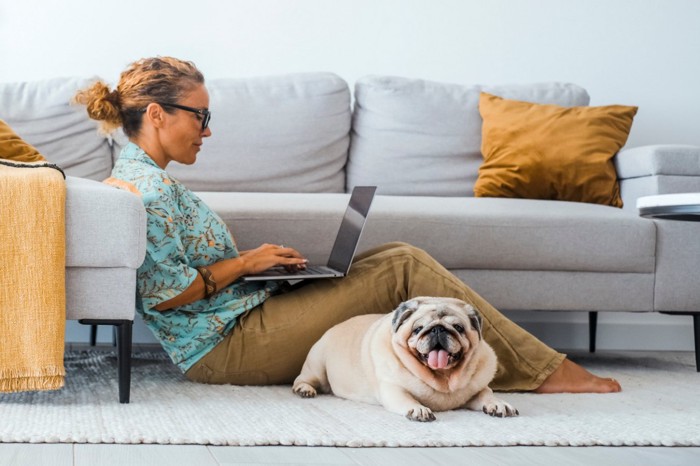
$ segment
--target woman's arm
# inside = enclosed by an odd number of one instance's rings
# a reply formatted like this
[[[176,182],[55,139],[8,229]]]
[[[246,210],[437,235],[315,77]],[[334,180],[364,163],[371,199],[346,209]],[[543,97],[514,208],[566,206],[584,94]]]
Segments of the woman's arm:
[[[246,251],[240,257],[223,260],[207,266],[215,282],[218,292],[244,275],[260,273],[274,266],[304,266],[307,261],[299,252],[292,248],[269,244],[265,244],[255,249]],[[205,298],[205,285],[202,276],[198,273],[196,278],[186,290],[177,296],[155,306],[156,311],[164,311]]]

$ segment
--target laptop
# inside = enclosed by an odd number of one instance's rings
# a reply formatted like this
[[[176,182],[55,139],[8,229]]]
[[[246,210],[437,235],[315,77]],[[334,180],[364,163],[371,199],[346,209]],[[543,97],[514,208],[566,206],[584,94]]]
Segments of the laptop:
[[[353,190],[339,229],[330,255],[326,265],[307,265],[306,269],[293,272],[289,272],[283,267],[273,267],[259,274],[242,276],[243,281],[296,280],[301,280],[323,278],[339,278],[347,275],[356,252],[363,229],[366,223],[368,212],[375,194],[376,186],[356,186]]]

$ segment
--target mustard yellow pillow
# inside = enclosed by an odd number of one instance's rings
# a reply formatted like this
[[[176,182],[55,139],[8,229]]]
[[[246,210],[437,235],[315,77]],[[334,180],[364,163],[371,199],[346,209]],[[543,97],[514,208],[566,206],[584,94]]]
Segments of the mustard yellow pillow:
[[[22,139],[2,120],[0,120],[0,158],[20,162],[34,162],[46,160],[33,146],[27,143]]]
[[[611,159],[626,142],[637,107],[616,105],[596,107],[563,107],[555,105],[543,105],[501,98],[487,93],[480,94],[479,110],[483,120],[482,137],[482,153],[484,158],[474,189],[475,196],[560,200],[593,203],[622,207],[616,171]]]

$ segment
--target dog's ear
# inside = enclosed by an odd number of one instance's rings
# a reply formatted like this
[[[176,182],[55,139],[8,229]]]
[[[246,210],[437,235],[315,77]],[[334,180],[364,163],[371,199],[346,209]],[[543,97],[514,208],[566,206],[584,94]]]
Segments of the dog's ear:
[[[411,300],[401,303],[393,312],[392,323],[392,327],[394,334],[402,324],[418,309],[419,303],[415,300]]]
[[[471,305],[467,305],[466,310],[469,318],[470,324],[474,330],[478,331],[479,338],[481,341],[482,337],[482,317],[480,313]]]

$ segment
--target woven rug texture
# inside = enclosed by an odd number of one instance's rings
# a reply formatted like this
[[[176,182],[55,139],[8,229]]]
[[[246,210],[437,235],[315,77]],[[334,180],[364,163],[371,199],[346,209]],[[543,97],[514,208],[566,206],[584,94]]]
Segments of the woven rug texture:
[[[324,395],[313,399],[302,399],[293,394],[290,386],[252,387],[206,385],[189,382],[169,361],[163,352],[135,353],[132,368],[131,404],[119,404],[116,356],[109,353],[85,351],[66,353],[66,386],[58,391],[0,394],[0,442],[7,442],[242,445],[371,446],[502,446],[527,445],[568,446],[700,446],[700,375],[696,372],[692,353],[659,353],[655,355],[592,355],[573,359],[596,373],[617,378],[623,386],[623,393],[602,395],[592,394],[500,394],[520,410],[518,418],[492,418],[480,412],[461,410],[438,413],[436,422],[416,423],[375,406]]]

